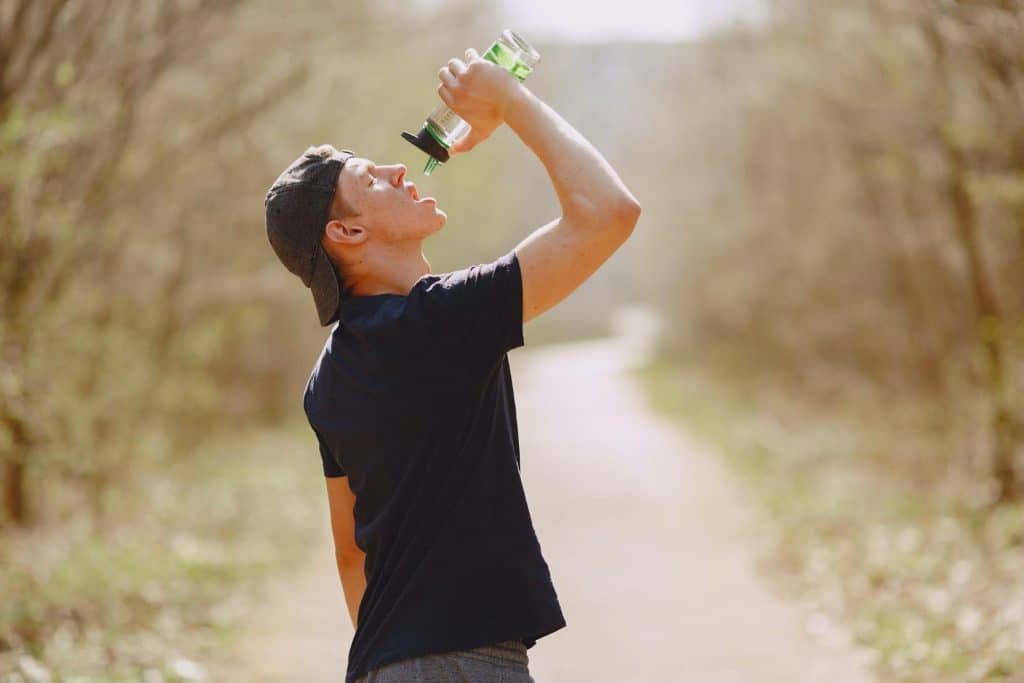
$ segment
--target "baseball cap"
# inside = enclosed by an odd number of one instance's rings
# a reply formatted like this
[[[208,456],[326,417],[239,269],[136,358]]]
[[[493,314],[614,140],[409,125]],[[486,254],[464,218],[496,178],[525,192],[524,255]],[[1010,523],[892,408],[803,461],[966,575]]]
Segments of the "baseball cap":
[[[335,321],[341,296],[336,269],[320,243],[336,191],[338,178],[344,165],[355,154],[350,150],[336,150],[326,158],[312,145],[285,169],[267,191],[265,202],[266,225],[269,242],[282,264],[310,288],[321,325],[326,326]]]

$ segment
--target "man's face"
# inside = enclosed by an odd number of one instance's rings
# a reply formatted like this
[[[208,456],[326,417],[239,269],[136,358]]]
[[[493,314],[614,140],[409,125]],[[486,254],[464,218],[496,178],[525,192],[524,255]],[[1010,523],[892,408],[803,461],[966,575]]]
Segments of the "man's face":
[[[377,165],[371,160],[353,156],[344,166],[338,180],[341,195],[360,215],[342,221],[346,224],[350,222],[360,225],[366,230],[368,238],[391,242],[425,238],[442,228],[448,216],[439,208],[434,197],[419,197],[414,184],[405,180],[406,168],[403,164]]]

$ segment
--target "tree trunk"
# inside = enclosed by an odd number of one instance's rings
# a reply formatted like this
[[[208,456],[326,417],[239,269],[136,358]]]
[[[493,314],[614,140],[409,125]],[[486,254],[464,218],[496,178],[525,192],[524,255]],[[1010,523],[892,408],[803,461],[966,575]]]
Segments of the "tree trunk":
[[[997,485],[997,502],[1004,502],[1014,498],[1017,492],[1014,453],[1016,445],[1015,421],[1006,386],[1006,366],[1003,323],[1000,307],[986,269],[978,229],[976,211],[966,186],[966,173],[963,155],[954,142],[950,141],[943,145],[950,173],[949,188],[957,231],[968,262],[968,277],[978,317],[980,339],[985,358],[987,385],[991,406],[990,424],[993,439],[992,462],[992,475]]]
[[[27,429],[20,419],[12,415],[7,415],[4,419],[12,438],[12,442],[9,451],[3,459],[4,465],[3,506],[8,520],[19,526],[27,526],[30,521],[30,514],[26,483],[26,476],[27,472],[25,454],[28,444],[28,438]]]

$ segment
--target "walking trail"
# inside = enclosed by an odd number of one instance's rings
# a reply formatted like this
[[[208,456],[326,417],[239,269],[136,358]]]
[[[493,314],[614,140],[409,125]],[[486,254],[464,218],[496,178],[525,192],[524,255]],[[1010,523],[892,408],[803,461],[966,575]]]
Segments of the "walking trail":
[[[755,563],[758,529],[764,529],[756,508],[715,460],[672,424],[654,415],[626,374],[631,364],[643,359],[647,339],[634,333],[607,339],[517,350],[510,353],[519,418],[522,476],[535,526],[568,626],[544,638],[528,651],[531,674],[539,683],[668,682],[736,683],[871,682],[862,653],[855,652],[839,629],[822,627],[822,618],[780,598],[758,572]],[[345,611],[326,525],[301,574],[280,577],[252,616],[226,681],[341,683],[353,629]],[[620,329],[643,329],[631,319],[620,317]]]

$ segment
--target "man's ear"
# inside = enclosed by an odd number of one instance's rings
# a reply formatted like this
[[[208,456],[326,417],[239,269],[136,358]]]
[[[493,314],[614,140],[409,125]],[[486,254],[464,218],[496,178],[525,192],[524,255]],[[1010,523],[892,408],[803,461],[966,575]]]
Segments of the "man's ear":
[[[328,222],[325,227],[325,236],[327,240],[341,244],[350,245],[355,245],[364,242],[366,238],[366,232],[363,226],[350,220],[346,224],[339,220],[335,219]]]

